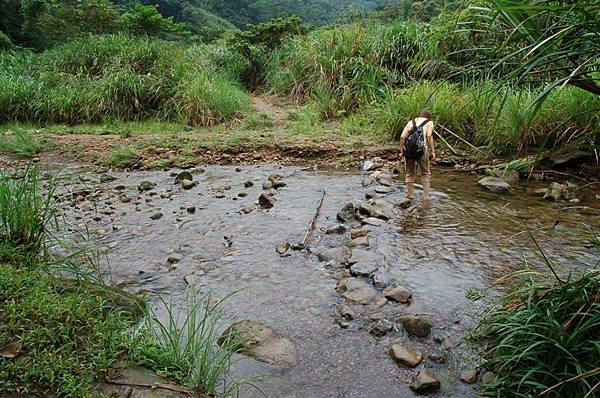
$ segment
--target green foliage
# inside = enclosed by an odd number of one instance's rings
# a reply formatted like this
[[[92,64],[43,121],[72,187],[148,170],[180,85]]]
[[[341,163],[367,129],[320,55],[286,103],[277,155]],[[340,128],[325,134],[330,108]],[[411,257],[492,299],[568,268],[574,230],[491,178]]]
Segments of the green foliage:
[[[61,397],[89,397],[93,378],[109,371],[130,345],[127,332],[132,320],[132,313],[111,307],[107,291],[75,283],[71,285],[36,271],[0,264],[0,321],[4,327],[0,336],[0,348],[14,343],[20,347],[15,358],[0,357],[0,393],[23,392],[45,396],[56,394]]]
[[[117,119],[126,121],[156,118],[173,121],[216,124],[225,121],[236,112],[244,110],[250,99],[229,77],[232,73],[210,63],[204,54],[212,50],[209,46],[198,46],[187,50],[178,44],[146,38],[133,38],[122,35],[108,35],[83,38],[39,54],[21,51],[0,53],[0,121],[25,121],[43,123],[72,123],[100,122]]]
[[[140,3],[135,3],[133,10],[122,15],[121,19],[126,30],[139,35],[154,36],[165,33],[180,33],[186,28],[185,24],[174,22],[173,17],[164,18],[160,13],[157,5],[153,5],[145,6]]]
[[[5,33],[0,30],[0,51],[5,50],[7,50],[13,48],[13,44],[11,40]]]
[[[213,302],[210,294],[200,296],[192,290],[187,290],[183,310],[177,311],[173,303],[168,303],[161,299],[162,307],[159,311],[168,314],[165,320],[148,308],[141,329],[137,331],[143,343],[138,346],[133,354],[135,360],[165,376],[174,378],[184,385],[211,395],[218,393],[219,386],[229,372],[233,357],[239,343],[232,338],[218,344],[223,301]],[[225,396],[238,386],[225,384]]]
[[[122,146],[113,150],[107,158],[107,162],[111,165],[123,168],[132,166],[136,163],[137,159],[137,152],[134,148],[127,146]]]
[[[42,194],[42,183],[36,169],[30,166],[25,169],[22,174],[0,171],[0,246],[12,249],[19,252],[36,256],[45,243],[49,233],[49,229],[56,217],[53,199],[54,187],[53,181],[49,181],[46,191]]]
[[[443,128],[451,131],[467,141],[480,146],[486,146],[489,152],[496,154],[523,152],[527,149],[581,143],[600,134],[599,128],[600,116],[596,110],[600,108],[600,100],[594,95],[572,88],[568,88],[552,93],[546,102],[536,114],[530,106],[536,99],[541,89],[515,89],[503,87],[489,83],[479,86],[467,84],[422,81],[401,89],[389,91],[383,101],[361,110],[363,130],[375,130],[397,139],[407,121],[424,109],[431,111],[439,133],[451,140],[455,138]],[[570,133],[565,135],[565,129]]]
[[[494,397],[512,396],[517,397],[537,396],[546,389],[553,387],[550,396],[578,397],[591,396],[600,384],[600,370],[598,363],[600,352],[600,273],[592,272],[568,283],[548,286],[527,281],[509,293],[484,321],[479,337],[490,343],[486,365],[498,374],[496,380],[484,387],[484,395]]]
[[[354,111],[364,104],[368,104],[384,96],[388,89],[416,79],[440,77],[443,73],[443,67],[435,53],[435,44],[427,40],[429,29],[427,25],[414,23],[397,23],[388,25],[374,24],[363,26],[357,24],[315,31],[303,36],[289,40],[275,53],[267,68],[267,79],[274,91],[287,93],[298,99],[313,99],[318,103],[321,113],[327,117],[342,116]]]
[[[18,127],[1,133],[2,139],[0,142],[0,152],[11,154],[21,157],[27,158],[33,156],[39,152],[43,145],[43,140],[35,136],[35,132],[29,129],[24,129]]]
[[[245,67],[240,70],[240,78],[247,86],[254,87],[264,82],[264,67],[271,53],[280,46],[284,39],[304,34],[308,32],[310,27],[303,22],[300,18],[293,16],[291,17],[281,18],[257,25],[249,25],[245,31],[233,31],[228,33],[225,38],[226,44],[245,59]]]

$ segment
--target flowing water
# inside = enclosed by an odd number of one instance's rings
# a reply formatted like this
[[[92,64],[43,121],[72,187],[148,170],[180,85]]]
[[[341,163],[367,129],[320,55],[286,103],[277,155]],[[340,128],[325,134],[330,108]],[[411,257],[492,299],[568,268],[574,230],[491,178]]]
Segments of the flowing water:
[[[476,184],[480,176],[436,169],[433,181],[435,191],[429,206],[414,210],[410,218],[397,208],[391,221],[372,228],[369,250],[382,255],[380,274],[398,281],[414,293],[411,306],[389,303],[379,308],[370,306],[346,328],[340,327],[336,310],[343,301],[335,289],[337,280],[344,272],[327,266],[308,251],[293,252],[286,258],[275,253],[276,243],[300,241],[325,189],[326,195],[316,229],[308,242],[311,248],[332,247],[347,244],[350,235],[325,235],[321,230],[336,223],[336,214],[346,202],[361,203],[372,186],[364,186],[361,172],[327,171],[266,165],[238,167],[209,166],[193,175],[199,185],[187,191],[176,185],[170,171],[110,172],[117,180],[100,183],[99,174],[69,167],[62,178],[64,192],[91,191],[90,195],[65,202],[66,217],[76,230],[88,225],[95,240],[107,248],[113,282],[134,291],[147,291],[168,297],[182,294],[189,285],[202,292],[211,290],[221,297],[237,291],[226,303],[226,315],[240,319],[254,319],[268,324],[295,344],[299,362],[294,367],[276,367],[241,356],[234,366],[233,377],[242,378],[254,375],[268,376],[258,384],[271,397],[412,397],[408,386],[413,370],[398,368],[387,355],[387,346],[396,341],[425,353],[442,353],[447,363],[437,364],[426,358],[419,368],[433,369],[442,381],[441,397],[475,396],[474,390],[458,381],[458,372],[476,365],[476,351],[463,342],[468,330],[474,329],[485,307],[499,295],[498,289],[491,287],[495,279],[522,268],[525,261],[534,269],[544,269],[525,230],[525,224],[534,233],[548,257],[580,270],[594,265],[598,255],[586,248],[571,229],[581,230],[584,222],[599,231],[600,218],[572,210],[561,210],[566,204],[553,204],[525,193],[526,186],[520,185],[514,194],[504,196],[488,193]],[[445,338],[443,346],[432,339],[411,339],[395,321],[400,314],[426,314],[433,322],[433,337]],[[249,215],[237,212],[244,206],[254,206],[266,178],[277,172],[288,185],[276,192],[277,204],[268,211],[256,207]],[[375,338],[368,330],[378,319],[386,319],[395,328],[383,338]],[[393,202],[405,193],[398,179],[393,193],[382,196]],[[157,183],[154,189],[141,193],[136,189],[143,180]],[[484,299],[473,300],[466,297],[467,291],[484,293]],[[166,260],[176,252],[181,260],[171,267]],[[164,215],[157,221],[150,217],[159,211]],[[120,200],[122,194],[132,199],[125,204]],[[260,396],[247,390],[242,397]],[[197,209],[192,215],[185,209],[193,205]],[[253,181],[253,186],[245,189],[244,182]],[[588,202],[595,201],[593,192]]]

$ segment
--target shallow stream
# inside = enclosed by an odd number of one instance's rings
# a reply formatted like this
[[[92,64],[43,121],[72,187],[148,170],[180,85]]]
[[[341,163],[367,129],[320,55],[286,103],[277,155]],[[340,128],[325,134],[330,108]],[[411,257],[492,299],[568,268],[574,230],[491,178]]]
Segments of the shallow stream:
[[[374,186],[364,186],[362,172],[330,171],[266,165],[238,167],[210,166],[192,172],[198,185],[189,191],[174,184],[173,171],[109,172],[115,181],[99,182],[100,174],[70,166],[63,174],[61,191],[68,193],[85,191],[87,195],[64,196],[66,217],[76,230],[88,225],[95,240],[107,248],[113,282],[134,291],[146,291],[168,296],[181,295],[189,284],[201,292],[211,290],[221,297],[237,291],[226,303],[226,316],[262,321],[295,343],[299,363],[291,368],[267,365],[242,356],[235,364],[233,377],[268,375],[259,385],[269,396],[302,398],[415,396],[408,387],[413,370],[398,368],[386,353],[391,342],[397,341],[425,353],[439,353],[446,357],[446,364],[437,364],[426,358],[418,368],[434,369],[443,383],[439,397],[474,397],[474,389],[457,380],[459,372],[477,365],[476,351],[463,342],[466,332],[477,327],[480,314],[501,292],[491,285],[498,278],[522,268],[525,260],[532,268],[544,269],[524,228],[527,224],[548,256],[579,270],[595,265],[598,255],[585,247],[573,229],[581,232],[584,223],[600,231],[600,218],[573,210],[560,210],[568,204],[549,203],[527,193],[523,182],[512,195],[491,194],[476,184],[480,176],[452,171],[435,170],[432,184],[435,191],[429,206],[413,209],[411,215],[394,208],[391,221],[371,228],[369,250],[381,256],[379,275],[388,280],[395,279],[412,291],[413,301],[410,306],[388,303],[381,307],[369,306],[359,309],[362,315],[342,328],[336,310],[344,301],[334,288],[345,271],[328,266],[309,251],[298,251],[285,258],[275,252],[276,243],[300,241],[325,189],[326,194],[317,227],[308,242],[313,251],[348,244],[349,234],[327,235],[321,231],[337,223],[336,214],[347,202],[360,203]],[[396,320],[398,314],[426,314],[433,322],[432,339],[413,339],[406,336]],[[276,192],[277,204],[268,211],[254,205],[269,174],[279,173],[287,185]],[[374,323],[382,318],[395,328],[384,337],[375,337],[368,332]],[[380,196],[392,202],[401,199],[405,190],[397,177],[391,194]],[[157,184],[150,191],[138,192],[138,186],[144,180]],[[593,191],[583,203],[598,204]],[[179,262],[170,266],[167,259],[177,253]],[[238,211],[247,205],[254,209],[248,215]],[[164,214],[157,221],[150,217],[158,212]],[[242,397],[261,396],[248,391]],[[252,181],[254,186],[245,188],[246,181]],[[194,214],[186,209],[195,205]],[[480,292],[484,297],[474,301]]]

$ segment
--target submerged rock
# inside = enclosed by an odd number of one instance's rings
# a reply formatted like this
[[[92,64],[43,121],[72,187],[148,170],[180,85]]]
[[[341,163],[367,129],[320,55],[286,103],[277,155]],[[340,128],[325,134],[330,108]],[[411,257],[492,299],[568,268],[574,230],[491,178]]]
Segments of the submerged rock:
[[[346,232],[346,227],[342,224],[338,224],[327,228],[325,231],[326,234],[342,234]]]
[[[399,318],[399,322],[400,322],[407,333],[411,336],[423,338],[428,337],[430,334],[432,326],[431,321],[421,316],[417,315],[407,315]]]
[[[162,218],[163,217],[163,213],[159,212],[157,212],[153,214],[149,217],[153,220],[158,220]]]
[[[508,183],[517,183],[520,179],[520,175],[518,171],[513,169],[486,169],[485,172],[487,176],[499,178],[504,181]]]
[[[249,188],[254,186],[254,182],[252,180],[248,180],[244,183],[244,187],[247,188]]]
[[[181,184],[182,184],[182,188],[185,190],[191,190],[195,185],[195,184],[192,180],[186,179],[184,179]]]
[[[290,247],[290,246],[288,242],[283,242],[276,245],[276,252],[281,255],[283,256],[284,255],[289,251]]]
[[[496,193],[509,193],[511,189],[510,185],[501,179],[496,177],[486,177],[480,180],[479,179],[479,184],[491,192]]]
[[[346,278],[338,281],[337,290],[343,297],[351,301],[364,305],[376,302],[379,296],[373,287],[362,280],[358,278]]]
[[[572,200],[577,198],[575,196],[578,190],[578,186],[574,183],[568,182],[566,184],[562,184],[557,182],[552,182],[548,188],[543,198],[546,200],[556,201],[565,200]]]
[[[409,387],[418,394],[425,394],[435,392],[441,388],[441,384],[434,373],[429,370],[425,369],[420,371],[415,375],[414,375],[411,383]]]
[[[280,335],[268,326],[256,321],[244,320],[235,323],[225,330],[219,340],[219,345],[223,345],[229,342],[238,342],[241,348],[239,352],[254,358],[259,361],[275,365],[293,366],[297,361],[296,351],[294,346],[291,342]]]
[[[382,337],[389,333],[393,328],[389,323],[384,321],[385,320],[379,320],[369,331],[370,333],[376,337]]]
[[[193,177],[191,173],[188,171],[183,171],[179,173],[178,173],[175,178],[175,183],[178,184],[183,182],[184,180],[193,181]]]
[[[413,368],[417,366],[421,363],[423,358],[421,354],[417,352],[410,350],[403,346],[398,344],[393,344],[388,351],[389,356],[393,359],[396,364],[403,367]]]
[[[354,264],[350,269],[351,274],[355,276],[365,276],[367,277],[374,273],[379,269],[377,265],[376,265],[372,263],[361,262]]]

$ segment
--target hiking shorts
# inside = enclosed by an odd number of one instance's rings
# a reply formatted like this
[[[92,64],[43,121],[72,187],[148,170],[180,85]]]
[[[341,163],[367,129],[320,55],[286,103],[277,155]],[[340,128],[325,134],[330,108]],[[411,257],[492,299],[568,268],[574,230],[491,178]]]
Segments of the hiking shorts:
[[[417,160],[413,159],[405,159],[405,169],[407,181],[412,178],[413,182],[416,177],[416,169],[418,164],[422,177],[429,177],[431,174],[430,170],[430,166],[429,155],[425,153],[421,158]]]

